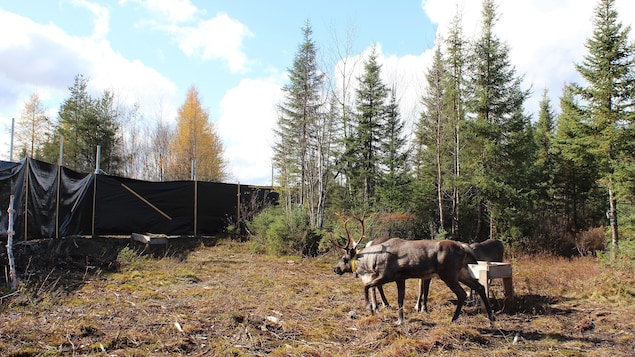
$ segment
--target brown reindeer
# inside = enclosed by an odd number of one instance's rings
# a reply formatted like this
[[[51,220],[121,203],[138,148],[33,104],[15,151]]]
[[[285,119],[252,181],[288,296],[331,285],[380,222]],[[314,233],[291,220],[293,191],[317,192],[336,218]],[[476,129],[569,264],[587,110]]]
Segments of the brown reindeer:
[[[419,293],[417,301],[415,305],[416,311],[421,312],[423,311],[428,312],[428,306],[427,304],[431,279],[420,279],[419,284]],[[390,304],[388,303],[387,299],[383,290],[383,285],[380,285],[375,288],[380,294],[382,300],[382,304],[386,307],[390,308]],[[369,246],[380,244],[385,242],[392,238],[385,237],[381,237],[368,242],[365,247],[371,247]],[[377,298],[373,292],[373,298],[375,302]]]
[[[457,307],[451,321],[457,320],[467,295],[461,286],[460,282],[477,291],[481,297],[490,320],[494,322],[494,317],[483,287],[470,273],[467,264],[476,261],[470,248],[460,243],[449,240],[438,241],[426,240],[406,240],[395,238],[358,250],[357,247],[363,236],[357,241],[353,240],[347,232],[347,246],[338,245],[346,252],[334,267],[334,272],[339,275],[349,272],[355,273],[361,278],[365,288],[365,301],[372,314],[377,307],[372,305],[369,296],[370,289],[393,281],[397,284],[399,313],[398,324],[403,323],[403,304],[405,293],[405,280],[411,278],[430,279],[435,276],[444,281],[457,297]]]
[[[373,300],[372,306],[378,310],[378,307],[376,295],[376,291],[380,292],[380,296],[382,301],[382,305],[387,308],[391,308],[390,307],[382,287],[384,286],[380,285],[373,288],[371,296]],[[342,224],[345,230],[347,238],[347,242],[354,241],[350,238],[351,234],[349,230],[347,225],[351,218],[346,220],[337,212],[336,215]],[[361,232],[359,240],[355,244],[356,246],[364,239],[365,235],[364,216],[361,218],[355,215],[352,216],[361,224]],[[382,237],[384,238],[379,238],[369,241],[366,245],[366,247],[376,244],[382,243],[386,241],[391,238]],[[347,249],[345,247],[333,241],[334,244],[343,249]]]
[[[486,241],[480,242],[470,244],[470,247],[473,251],[475,257],[477,261],[498,262],[502,262],[504,253],[504,246],[503,242],[497,239],[487,239]]]
[[[469,246],[472,250],[477,261],[496,262],[502,262],[504,254],[504,246],[503,242],[497,239],[491,239],[486,240],[482,242],[478,242],[470,244]],[[471,300],[474,295],[472,290],[469,295]]]
[[[503,242],[497,239],[489,239],[482,242],[480,242],[469,244],[477,261],[498,262],[503,262],[504,246]],[[419,293],[415,308],[419,312],[429,312],[427,304],[431,279],[421,279],[419,283]],[[373,245],[382,243],[391,238],[378,238],[366,244],[366,247]],[[384,294],[382,286],[378,286],[377,289],[380,293],[384,306],[390,307]],[[474,296],[473,290],[470,288],[470,298]]]

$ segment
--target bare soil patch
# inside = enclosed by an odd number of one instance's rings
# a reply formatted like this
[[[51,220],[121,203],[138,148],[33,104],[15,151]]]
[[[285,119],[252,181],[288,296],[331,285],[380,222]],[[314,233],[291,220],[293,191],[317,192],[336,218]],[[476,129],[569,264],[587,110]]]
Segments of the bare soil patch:
[[[630,269],[610,267],[591,258],[565,259],[542,257],[522,257],[513,259],[515,296],[504,300],[500,282],[494,282],[492,303],[496,310],[497,321],[492,325],[476,304],[466,307],[461,317],[454,323],[449,322],[454,309],[451,291],[439,280],[432,281],[429,313],[415,313],[417,281],[408,281],[405,312],[406,324],[395,326],[397,311],[385,309],[372,316],[365,310],[362,283],[351,275],[336,276],[330,268],[339,255],[335,252],[317,258],[279,257],[252,254],[247,244],[228,240],[183,238],[164,247],[146,247],[118,237],[40,242],[16,247],[16,257],[22,283],[18,293],[3,292],[0,310],[0,355],[15,356],[172,356],[177,355],[200,356],[524,356],[630,356],[635,354],[635,282]],[[390,302],[396,306],[396,288],[391,284],[384,288]]]

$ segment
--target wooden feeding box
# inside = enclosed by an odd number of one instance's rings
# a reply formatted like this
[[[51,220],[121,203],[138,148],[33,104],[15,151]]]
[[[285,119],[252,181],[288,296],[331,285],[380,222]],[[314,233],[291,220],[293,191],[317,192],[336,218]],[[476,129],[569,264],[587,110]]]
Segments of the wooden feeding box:
[[[503,279],[504,293],[506,298],[513,296],[512,269],[511,263],[478,261],[478,264],[467,264],[473,276],[478,279],[481,284],[485,287],[487,297],[489,297],[489,282],[493,279]]]

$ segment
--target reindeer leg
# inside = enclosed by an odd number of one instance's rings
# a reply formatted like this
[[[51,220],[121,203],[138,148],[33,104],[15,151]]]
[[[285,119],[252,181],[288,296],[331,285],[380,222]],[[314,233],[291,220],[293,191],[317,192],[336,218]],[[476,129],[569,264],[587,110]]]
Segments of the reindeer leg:
[[[428,303],[427,305],[428,300],[429,290],[431,279],[425,279],[420,282],[423,286],[423,297],[424,295],[423,302],[425,312],[428,312]]]
[[[372,303],[370,297],[370,292],[371,286],[367,285],[366,285],[364,289],[365,295],[366,308],[370,310],[372,316],[374,314],[375,306],[373,306],[374,300]]]
[[[422,297],[424,294],[424,279],[420,279],[419,284],[419,292],[417,300],[415,307],[415,309],[417,312],[421,312],[422,310],[423,301]]]
[[[420,279],[419,286],[419,295],[415,307],[418,312],[425,310],[425,312],[428,312],[428,306],[427,304],[429,292],[429,288],[431,279]]]
[[[384,307],[389,308],[390,308],[390,306],[384,293],[383,289],[383,285],[380,285],[376,287],[379,290],[380,296],[382,300]]]
[[[457,304],[456,309],[451,321],[455,321],[459,316],[464,303],[466,299],[467,295],[463,288],[460,285],[458,280],[454,279],[448,279],[444,281],[449,288],[454,292],[457,297]]]
[[[382,286],[377,286],[379,287],[375,287],[371,288],[372,292],[371,301],[371,303],[373,310],[379,311],[377,300],[377,289],[378,289]]]
[[[398,294],[398,316],[399,316],[396,324],[401,325],[404,321],[403,307],[404,303],[405,293],[405,280],[398,280],[394,282],[396,282]]]
[[[482,304],[484,305],[489,319],[493,322],[495,319],[490,305],[489,300],[486,294],[484,286],[477,280],[465,274],[462,274],[460,281],[469,287],[473,290],[477,292],[481,299]]]

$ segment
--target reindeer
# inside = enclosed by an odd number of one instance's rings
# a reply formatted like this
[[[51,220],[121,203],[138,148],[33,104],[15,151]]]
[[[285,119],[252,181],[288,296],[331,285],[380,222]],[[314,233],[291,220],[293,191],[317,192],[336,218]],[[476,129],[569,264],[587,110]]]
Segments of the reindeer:
[[[358,241],[353,240],[347,230],[347,246],[337,245],[345,251],[341,259],[333,268],[336,274],[341,275],[347,272],[356,273],[364,282],[365,301],[372,314],[377,307],[370,303],[369,294],[370,289],[391,282],[396,282],[398,293],[398,316],[397,324],[403,323],[403,303],[405,295],[405,280],[411,278],[430,279],[435,276],[444,281],[457,297],[457,306],[451,321],[457,320],[467,295],[459,283],[460,282],[477,291],[481,297],[489,319],[494,322],[494,317],[483,287],[470,273],[467,264],[476,261],[470,248],[457,242],[449,240],[438,241],[426,240],[405,240],[398,238],[392,238],[382,243],[369,246],[360,250],[356,249],[363,237],[363,233]]]
[[[482,242],[478,242],[470,244],[469,246],[472,250],[477,261],[496,262],[502,262],[504,253],[504,246],[503,242],[497,239],[490,238]],[[474,295],[472,290],[470,293],[470,300],[472,300]]]
[[[372,296],[373,302],[372,306],[374,306],[376,310],[378,310],[378,306],[376,298],[376,291],[379,291],[383,306],[389,308],[390,306],[383,290],[383,286],[380,285],[372,289]],[[358,245],[365,236],[364,233],[365,229],[364,222],[364,216],[361,218],[355,215],[352,216],[361,223],[361,232],[359,240],[357,241],[355,245]],[[347,238],[350,242],[350,237],[351,233],[348,229],[347,225],[350,220],[350,218],[346,220],[338,213],[336,215],[343,225],[346,233]],[[391,238],[383,237],[381,238],[377,238],[368,242],[365,247],[368,247],[375,244],[379,244],[384,242]],[[334,244],[343,249],[345,249],[345,247],[332,240]]]
[[[499,239],[490,239],[480,242],[469,244],[469,248],[472,249],[474,256],[477,261],[497,262],[502,262],[504,253],[504,244]],[[419,312],[423,311],[428,312],[428,306],[427,304],[431,279],[421,279],[419,285],[419,293],[415,309]],[[367,246],[384,242],[390,238],[379,238],[368,243]],[[384,305],[389,307],[381,286],[377,287],[380,292]],[[474,296],[474,292],[471,288],[469,294],[470,300]]]
[[[427,304],[431,279],[420,279],[419,286],[419,293],[417,301],[415,305],[416,311],[421,312],[423,311],[428,312],[428,306]],[[365,247],[371,247],[369,246],[380,244],[385,242],[392,238],[386,237],[381,237],[368,242]],[[375,288],[379,291],[382,300],[382,304],[386,307],[391,308],[386,298],[385,294],[383,290],[383,285],[380,285]],[[373,298],[376,302],[376,297],[373,292]]]
[[[477,261],[498,262],[502,262],[504,253],[504,244],[499,239],[489,239],[482,242],[480,242],[469,244],[469,248],[471,248]],[[415,306],[416,310],[420,312],[424,310],[428,313],[428,308],[427,303],[430,283],[430,279],[421,279],[419,286],[419,295]],[[469,294],[470,300],[475,295],[471,288]],[[383,299],[383,290],[380,290]],[[383,303],[387,305],[387,301]]]
[[[502,262],[504,253],[504,245],[501,240],[495,239],[488,239],[482,242],[474,243],[470,244],[470,247],[473,251],[475,257],[478,261],[497,262]]]

